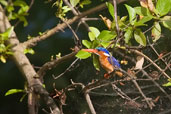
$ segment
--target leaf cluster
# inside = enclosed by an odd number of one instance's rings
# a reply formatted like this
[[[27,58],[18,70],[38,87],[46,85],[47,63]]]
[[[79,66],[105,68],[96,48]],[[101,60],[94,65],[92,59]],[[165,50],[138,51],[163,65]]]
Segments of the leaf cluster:
[[[100,16],[104,22],[104,23],[108,29],[109,30],[103,30],[101,31],[97,29],[99,28],[93,27],[88,28],[92,31],[88,33],[89,39],[90,40],[82,40],[82,44],[87,48],[95,48],[101,46],[105,48],[109,47],[113,48],[115,43],[114,40],[117,38],[121,38],[126,43],[122,44],[118,41],[115,47],[120,47],[118,48],[124,47],[124,44],[131,45],[132,45],[131,39],[132,39],[137,42],[137,44],[145,47],[147,45],[145,32],[142,31],[142,27],[147,27],[149,21],[153,22],[153,26],[148,28],[150,28],[149,31],[151,30],[151,35],[153,39],[153,43],[160,39],[161,35],[161,25],[164,25],[162,26],[171,30],[171,17],[167,15],[171,10],[171,6],[167,4],[171,4],[171,0],[167,0],[163,1],[164,0],[158,0],[155,6],[152,2],[150,7],[149,8],[149,4],[147,4],[135,7],[132,7],[126,4],[125,5],[126,8],[128,12],[128,16],[124,16],[122,17],[118,16],[117,19],[120,33],[119,37],[117,33],[115,18],[114,13],[114,7],[111,3],[107,2],[106,5],[111,16],[113,20],[112,21],[108,18],[101,15]],[[77,57],[81,59],[85,59],[91,56],[91,54],[87,52],[85,52],[81,50],[77,53],[76,57]],[[99,64],[96,56],[94,54],[93,57],[93,63],[96,70],[99,70]]]
[[[18,20],[24,23],[24,26],[27,26],[28,24],[26,17],[28,15],[27,11],[29,10],[29,7],[25,1],[21,0],[17,0],[13,2],[10,0],[9,2],[5,0],[0,0],[0,3],[4,6],[5,6],[7,13],[8,19],[11,20]]]
[[[9,28],[3,33],[0,33],[0,58],[1,62],[6,63],[6,59],[8,56],[13,54],[10,49],[11,45],[7,45],[6,47],[5,43],[9,38],[11,35],[13,31],[13,27]]]

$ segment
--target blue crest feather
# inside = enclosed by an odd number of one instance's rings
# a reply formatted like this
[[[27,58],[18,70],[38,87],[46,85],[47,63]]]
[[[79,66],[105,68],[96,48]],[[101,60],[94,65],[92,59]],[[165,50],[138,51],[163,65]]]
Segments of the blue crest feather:
[[[102,51],[110,55],[109,51],[106,49],[102,47],[97,47],[96,49],[100,51]]]

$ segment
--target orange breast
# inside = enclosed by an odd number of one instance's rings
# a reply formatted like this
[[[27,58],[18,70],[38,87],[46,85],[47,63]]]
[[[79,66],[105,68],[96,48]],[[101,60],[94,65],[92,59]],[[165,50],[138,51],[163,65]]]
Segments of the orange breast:
[[[103,68],[109,73],[111,73],[114,69],[113,65],[110,64],[108,60],[108,57],[103,55],[102,54],[99,58],[100,63],[102,67]]]

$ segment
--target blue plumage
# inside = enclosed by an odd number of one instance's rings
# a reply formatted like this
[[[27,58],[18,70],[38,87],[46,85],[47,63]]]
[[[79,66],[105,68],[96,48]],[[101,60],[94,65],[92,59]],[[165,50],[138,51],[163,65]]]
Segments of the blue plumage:
[[[100,47],[95,48],[100,51],[102,51],[110,55],[109,51],[107,49]]]
[[[112,56],[108,57],[108,59],[109,63],[116,67],[121,68],[121,67],[118,61]]]

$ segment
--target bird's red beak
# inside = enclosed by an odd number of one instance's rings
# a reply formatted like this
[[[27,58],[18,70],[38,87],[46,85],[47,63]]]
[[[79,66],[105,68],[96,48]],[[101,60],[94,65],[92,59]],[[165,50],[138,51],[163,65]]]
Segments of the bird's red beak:
[[[99,52],[95,49],[81,49],[84,51],[94,53],[96,53]]]

